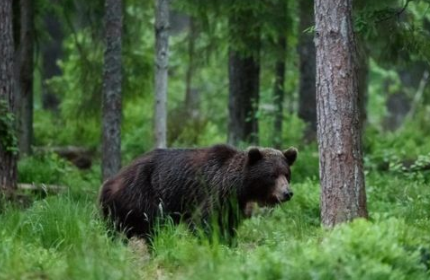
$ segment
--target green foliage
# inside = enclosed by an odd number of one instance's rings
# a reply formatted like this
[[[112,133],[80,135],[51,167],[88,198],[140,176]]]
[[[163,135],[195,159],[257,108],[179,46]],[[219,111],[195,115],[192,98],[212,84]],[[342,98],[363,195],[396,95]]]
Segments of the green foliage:
[[[18,154],[18,144],[16,135],[15,122],[14,114],[10,112],[8,103],[6,100],[0,99],[0,144],[4,150],[10,153],[14,154]]]
[[[51,153],[53,154],[40,154],[22,158],[18,163],[18,177],[21,183],[49,184],[63,186],[67,188],[67,192],[71,198],[78,199],[85,198],[89,195],[95,195],[98,191],[101,184],[100,173],[100,166],[95,164],[90,171],[80,171],[69,162],[61,158],[57,154]]]
[[[64,43],[65,57],[58,63],[64,74],[51,79],[45,84],[62,99],[60,116],[56,115],[49,118],[45,116],[42,121],[52,121],[57,127],[61,126],[60,137],[46,137],[56,132],[44,131],[37,139],[42,144],[49,144],[48,139],[59,138],[62,145],[61,140],[94,146],[98,145],[100,138],[100,124],[102,80],[103,51],[101,38],[93,34],[99,32],[100,25],[91,26],[77,30],[73,30]],[[125,11],[124,20],[125,25],[122,51],[123,55],[123,101],[124,107],[142,97],[147,98],[152,89],[152,81],[153,57],[152,52],[154,41],[150,17],[153,10],[144,3],[132,2]],[[63,128],[67,126],[68,130],[64,132]],[[50,126],[40,125],[46,129]],[[47,112],[41,112],[42,116]]]
[[[148,96],[142,100],[137,99],[133,102],[124,104],[122,130],[122,150],[123,162],[128,163],[137,156],[151,149],[153,144],[152,114],[153,102],[152,96]]]
[[[359,3],[355,11],[355,29],[368,41],[368,48],[371,52],[373,56],[388,64],[394,63],[394,65],[420,59],[424,60],[428,62],[430,57],[430,52],[428,22],[429,18],[427,13],[429,5],[428,1],[415,1],[407,0],[405,1],[376,1],[372,2],[366,1]]]
[[[65,175],[69,173],[76,172],[72,165],[68,162],[62,159],[56,154],[51,154],[41,155],[30,157],[26,157],[19,161],[18,168],[20,181],[24,183],[41,183],[52,184],[65,183],[62,179]]]
[[[372,169],[371,161],[367,161],[367,187],[368,203],[371,217],[369,221],[359,220],[338,226],[333,231],[320,228],[319,198],[320,194],[317,173],[318,159],[315,144],[300,149],[299,158],[293,169],[292,185],[295,195],[291,201],[275,209],[257,208],[252,218],[245,221],[238,231],[238,246],[230,248],[216,242],[210,242],[203,237],[194,235],[183,225],[177,226],[167,224],[154,239],[151,248],[132,241],[125,243],[120,240],[111,239],[98,215],[96,207],[97,190],[99,186],[98,168],[86,173],[81,173],[54,155],[38,156],[21,160],[19,167],[21,177],[34,182],[52,179],[69,184],[82,194],[68,193],[38,201],[24,211],[10,208],[0,215],[0,279],[18,279],[28,277],[45,277],[57,279],[150,279],[158,277],[169,279],[389,279],[426,279],[430,276],[425,254],[430,248],[430,192],[427,187],[429,180],[420,173],[409,173],[399,169],[380,172]],[[424,164],[430,156],[420,156],[416,165]],[[423,149],[415,148],[422,154]]]
[[[331,279],[335,278],[346,279],[407,279],[411,277],[415,279],[424,279],[428,276],[423,265],[420,261],[418,250],[408,251],[405,246],[412,245],[420,239],[409,234],[410,228],[403,220],[392,219],[379,222],[374,224],[363,220],[357,220],[351,224],[338,227],[324,238],[319,244],[311,243],[309,247],[304,247],[300,258],[292,260],[292,266],[298,268],[290,274],[291,279],[299,278],[310,278],[317,274],[322,279]]]
[[[95,219],[95,210],[92,202],[83,200],[79,204],[65,196],[35,203],[32,207],[23,212],[11,209],[4,215],[0,216],[2,227],[0,231],[0,238],[1,242],[0,249],[0,279],[30,279],[39,278],[68,279],[138,279],[138,272],[135,268],[135,259],[131,253],[121,242],[112,241],[106,234],[102,223]]]

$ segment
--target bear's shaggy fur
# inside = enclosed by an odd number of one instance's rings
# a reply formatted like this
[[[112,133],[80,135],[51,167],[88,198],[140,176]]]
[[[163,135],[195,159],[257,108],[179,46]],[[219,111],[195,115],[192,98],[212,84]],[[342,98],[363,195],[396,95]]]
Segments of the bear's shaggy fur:
[[[297,149],[291,148],[283,152],[275,149],[252,147],[245,151],[240,151],[230,146],[224,145],[216,145],[208,148],[192,149],[156,149],[140,157],[127,167],[123,168],[117,175],[105,182],[102,186],[99,198],[103,216],[108,220],[112,222],[116,230],[124,232],[128,237],[135,236],[147,238],[152,231],[158,219],[167,216],[175,222],[184,221],[193,227],[200,223],[207,225],[213,222],[212,218],[217,215],[215,220],[220,229],[222,235],[227,234],[233,235],[241,219],[249,215],[249,203],[258,203],[262,205],[275,205],[291,198],[292,194],[289,184],[291,174],[290,167],[296,159]]]

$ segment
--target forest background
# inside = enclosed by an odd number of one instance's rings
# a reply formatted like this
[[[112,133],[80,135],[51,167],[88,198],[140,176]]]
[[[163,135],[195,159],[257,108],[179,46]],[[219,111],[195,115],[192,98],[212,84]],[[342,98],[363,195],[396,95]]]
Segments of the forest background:
[[[428,279],[430,263],[430,90],[428,86],[430,47],[430,1],[362,1],[354,3],[353,21],[358,47],[361,119],[363,124],[363,150],[369,220],[360,219],[328,229],[321,227],[315,79],[314,14],[312,1],[280,0],[250,1],[208,1],[178,0],[170,2],[166,146],[171,147],[200,147],[227,142],[242,148],[252,144],[285,148],[296,145],[301,153],[292,170],[295,195],[291,202],[270,211],[263,209],[239,228],[237,248],[205,242],[189,233],[184,227],[166,226],[154,240],[150,250],[139,242],[112,241],[98,215],[96,200],[102,178],[102,102],[105,41],[105,1],[39,0],[35,1],[13,1],[14,42],[18,58],[31,57],[32,66],[18,83],[31,94],[17,101],[18,135],[3,134],[2,142],[19,151],[17,203],[1,204],[0,216],[0,279],[181,279]],[[149,1],[123,0],[122,5],[122,24],[121,143],[120,150],[122,166],[155,146],[154,115],[156,53],[154,25],[156,4]],[[30,28],[32,49],[26,57],[23,31],[24,27]],[[5,113],[0,116],[1,129],[11,124],[11,116]],[[25,24],[22,11],[30,11],[31,24]],[[235,120],[230,113],[232,105],[241,115]],[[243,101],[235,105],[229,101],[234,94]],[[231,67],[241,65],[244,70],[232,74]]]

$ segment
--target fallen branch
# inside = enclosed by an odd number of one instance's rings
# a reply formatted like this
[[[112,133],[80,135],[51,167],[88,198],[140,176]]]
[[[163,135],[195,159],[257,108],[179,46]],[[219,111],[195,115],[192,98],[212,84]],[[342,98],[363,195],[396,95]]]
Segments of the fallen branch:
[[[80,169],[89,169],[92,164],[92,158],[94,155],[94,151],[87,148],[75,146],[65,146],[63,147],[35,147],[34,150],[37,153],[55,153],[61,157],[71,162]]]
[[[58,146],[56,147],[36,147],[34,148],[35,152],[39,152],[48,153],[50,152],[59,154],[60,156],[64,156],[66,157],[72,155],[92,155],[93,151],[89,149],[84,147],[74,146]]]
[[[405,159],[400,162],[400,167],[403,172],[416,172],[429,171],[430,169],[430,162],[421,162],[417,165],[418,161],[410,159],[412,160]],[[382,162],[378,164],[377,170],[382,171],[390,171],[390,162]]]
[[[65,186],[54,185],[38,184],[30,184],[22,183],[17,185],[18,190],[37,192],[35,193],[40,193],[49,194],[47,193],[55,194],[63,192],[69,189]]]

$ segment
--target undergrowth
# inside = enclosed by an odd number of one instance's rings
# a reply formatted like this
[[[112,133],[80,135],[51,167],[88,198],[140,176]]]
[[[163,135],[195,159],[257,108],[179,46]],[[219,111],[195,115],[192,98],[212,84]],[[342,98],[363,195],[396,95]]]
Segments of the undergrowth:
[[[318,163],[316,149],[310,146],[301,150],[299,160],[293,170],[293,187],[296,195],[292,201],[274,209],[258,209],[253,217],[245,221],[238,231],[238,246],[230,248],[222,244],[209,242],[192,234],[183,226],[165,226],[150,245],[140,242],[127,242],[118,238],[112,238],[100,218],[96,202],[99,187],[98,166],[89,171],[78,171],[68,163],[52,155],[31,157],[22,160],[19,165],[21,180],[30,183],[48,183],[67,184],[69,191],[58,195],[36,200],[25,210],[9,206],[0,216],[0,279],[428,279],[430,262],[430,203],[429,174],[425,172],[405,172],[401,170],[379,171],[367,163],[367,190],[370,219],[356,221],[338,226],[332,230],[321,229],[319,213],[319,184],[317,178]],[[306,169],[306,162],[310,162],[310,169]]]

